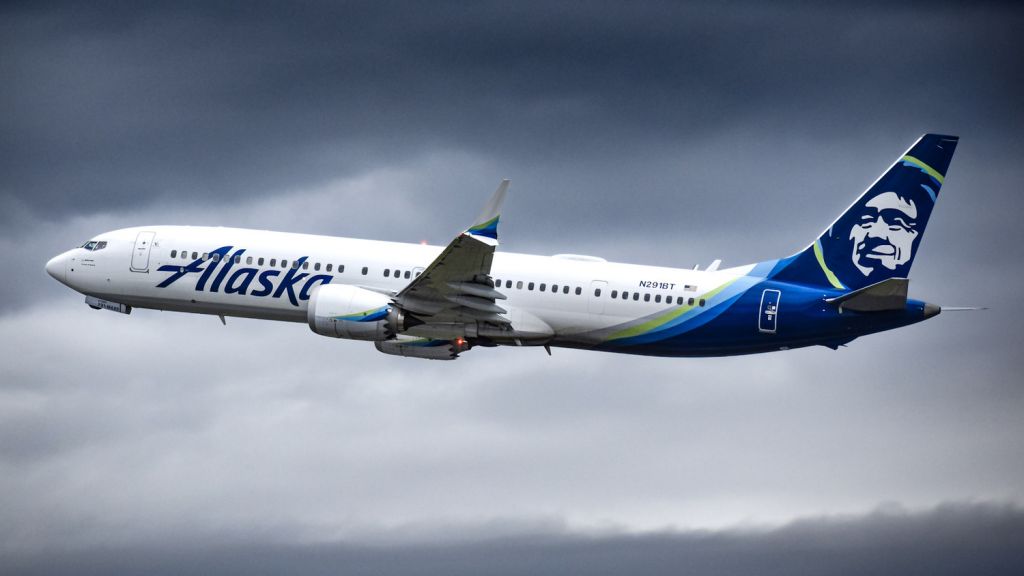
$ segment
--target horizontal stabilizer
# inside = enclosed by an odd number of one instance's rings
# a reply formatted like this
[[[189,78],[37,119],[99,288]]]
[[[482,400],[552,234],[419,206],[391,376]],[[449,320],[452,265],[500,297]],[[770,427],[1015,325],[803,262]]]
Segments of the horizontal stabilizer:
[[[891,278],[831,299],[825,299],[828,303],[838,307],[842,310],[848,310],[860,312],[874,312],[890,310],[903,310],[906,306],[909,282],[908,278]]]

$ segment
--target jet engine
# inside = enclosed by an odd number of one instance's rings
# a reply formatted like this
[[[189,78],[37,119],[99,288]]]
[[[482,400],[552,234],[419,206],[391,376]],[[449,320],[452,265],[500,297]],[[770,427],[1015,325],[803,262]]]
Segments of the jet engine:
[[[387,340],[395,337],[403,322],[403,313],[392,305],[391,299],[386,295],[354,286],[325,284],[316,286],[310,297],[307,314],[307,320],[311,330],[318,334],[331,337],[361,340]]]
[[[375,341],[375,347],[382,353],[407,357],[421,358],[437,360],[454,360],[460,352],[467,351],[470,347],[466,341],[460,338],[452,340],[435,339],[398,336],[397,340]]]

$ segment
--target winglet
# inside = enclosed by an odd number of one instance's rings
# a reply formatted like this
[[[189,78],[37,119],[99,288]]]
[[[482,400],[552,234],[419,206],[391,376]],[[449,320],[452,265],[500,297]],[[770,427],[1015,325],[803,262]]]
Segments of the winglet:
[[[482,237],[497,241],[497,228],[500,216],[500,211],[511,181],[504,178],[484,209],[474,225],[467,229],[466,233],[478,238]]]

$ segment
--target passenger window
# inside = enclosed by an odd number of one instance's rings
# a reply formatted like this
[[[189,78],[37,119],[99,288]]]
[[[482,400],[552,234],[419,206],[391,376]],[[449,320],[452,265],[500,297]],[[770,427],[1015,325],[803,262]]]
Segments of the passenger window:
[[[613,299],[618,297],[618,291],[616,290],[612,290],[610,296]]]
[[[531,291],[533,290],[535,285],[534,282],[529,282],[527,288],[527,289]]]
[[[577,295],[581,295],[582,293],[582,288],[578,286],[575,289],[575,294]]]
[[[186,251],[182,251],[181,256],[184,259],[188,259],[188,252]]]
[[[296,269],[296,270],[300,268],[301,264],[305,264],[306,263],[301,263],[298,261],[293,261],[291,265],[292,269]]]
[[[288,263],[287,260],[283,259],[281,261],[281,266],[282,268],[286,268],[288,267]]]
[[[684,300],[683,297],[679,296],[681,297],[677,297],[676,302],[677,305],[682,305]]]
[[[332,270],[332,264],[328,263],[325,268],[326,272],[331,272]]]
[[[192,258],[193,260],[197,260],[199,257],[197,252],[193,251],[192,254]]]
[[[206,261],[207,260],[209,259],[209,254],[207,253],[203,253],[202,256],[202,260]]]
[[[239,264],[241,261],[241,256],[236,254],[234,257],[234,262],[235,264]]]
[[[394,277],[396,278],[400,278],[401,276],[401,271],[396,269],[394,273]]]
[[[246,260],[246,264],[250,266],[253,262],[253,258],[252,256],[248,256]]]
[[[600,288],[596,288],[598,289],[595,289],[594,296],[596,297],[600,297],[601,293],[601,289]]]
[[[638,301],[640,297],[640,293],[636,292],[634,292],[633,295],[633,299],[634,301]]]
[[[263,257],[259,257],[257,262],[258,264],[258,266],[263,266],[265,261]]]
[[[558,285],[554,284],[552,284],[551,288],[551,292],[556,293],[558,292]]]
[[[387,269],[387,268],[383,270],[383,276],[386,277],[390,277],[390,269]]]
[[[704,305],[705,307],[705,299],[701,298],[699,301],[699,306],[703,307]]]
[[[319,271],[321,267],[321,264],[318,262],[314,264],[314,269],[315,271]]]
[[[405,279],[409,279],[411,276],[411,272],[408,270],[406,270],[403,275]]]
[[[623,291],[621,294],[622,299],[626,300],[626,298],[627,300],[629,295],[628,291]]]
[[[649,293],[645,293],[644,296],[644,300],[645,302],[649,302],[651,298],[651,296]]]
[[[270,258],[269,265],[272,267],[276,267],[277,263],[276,259],[274,258],[272,258],[271,260]]]
[[[692,297],[688,299],[688,304],[689,306],[693,306],[695,301]]]
[[[517,281],[516,286],[517,289],[522,289],[523,287],[523,281]]]
[[[220,261],[220,259],[221,255],[218,253],[214,253],[212,257],[212,258],[215,263]]]
[[[337,269],[338,273],[343,273],[345,269],[345,267],[342,263],[342,265],[338,265]]]
[[[177,252],[176,250],[172,250],[170,254],[171,259],[172,258],[176,258],[177,256]]]
[[[657,295],[655,295],[655,301],[656,303],[660,303],[662,298],[663,297],[659,294]]]
[[[361,273],[362,271],[362,275],[364,275],[364,276],[368,274],[368,267],[363,267]]]
[[[539,286],[539,291],[544,292],[542,291],[546,291],[546,283],[541,283]]]
[[[570,289],[571,288],[567,285],[564,285],[562,289],[563,294],[568,294]]]
[[[308,270],[309,268],[309,263],[308,261],[304,261],[302,266],[304,270]]]

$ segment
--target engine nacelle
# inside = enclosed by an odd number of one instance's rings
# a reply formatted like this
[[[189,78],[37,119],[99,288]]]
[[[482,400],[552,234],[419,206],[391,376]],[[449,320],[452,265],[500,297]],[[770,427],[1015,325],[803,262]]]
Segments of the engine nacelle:
[[[402,324],[401,312],[391,306],[391,300],[387,295],[348,285],[325,284],[314,287],[308,304],[307,319],[311,330],[318,334],[331,337],[361,340],[386,340],[395,336],[396,328]]]
[[[454,360],[459,353],[469,349],[469,345],[463,339],[445,340],[399,336],[396,340],[375,341],[375,347],[382,353],[407,357],[421,358],[437,360]]]

